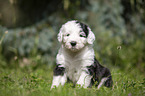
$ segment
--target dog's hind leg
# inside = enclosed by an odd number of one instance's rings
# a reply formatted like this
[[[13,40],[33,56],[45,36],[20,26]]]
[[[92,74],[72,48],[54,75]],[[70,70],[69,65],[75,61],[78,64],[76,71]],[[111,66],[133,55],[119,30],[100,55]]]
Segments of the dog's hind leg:
[[[103,75],[101,80],[97,88],[99,89],[102,85],[105,85],[107,87],[112,87],[113,81],[112,82],[112,77],[110,72],[109,69],[105,68],[103,68],[104,70],[103,74],[101,75]]]

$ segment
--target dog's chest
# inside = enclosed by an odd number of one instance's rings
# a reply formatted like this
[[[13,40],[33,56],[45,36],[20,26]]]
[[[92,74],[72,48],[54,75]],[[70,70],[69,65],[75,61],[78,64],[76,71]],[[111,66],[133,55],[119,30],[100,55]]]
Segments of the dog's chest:
[[[65,72],[68,78],[75,83],[77,82],[83,71],[86,71],[87,66],[91,66],[89,65],[93,64],[94,60],[94,52],[92,48],[93,47],[87,47],[83,49],[80,53],[76,54],[72,53],[67,53],[69,52],[63,49],[63,48],[59,50],[59,54],[57,54],[57,64],[61,64],[61,66],[65,67],[65,71],[67,72]]]
[[[66,65],[66,73],[67,77],[75,83],[79,78],[81,74],[82,70],[83,62],[82,64],[81,60],[77,61],[72,62],[74,61],[71,62],[68,62]]]

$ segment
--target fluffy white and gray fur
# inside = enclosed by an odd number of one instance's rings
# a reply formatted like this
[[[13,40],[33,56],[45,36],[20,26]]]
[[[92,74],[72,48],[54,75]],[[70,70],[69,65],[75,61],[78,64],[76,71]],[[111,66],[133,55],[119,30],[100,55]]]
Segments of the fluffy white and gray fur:
[[[99,64],[100,63],[96,60],[93,48],[93,43],[95,39],[95,35],[94,34],[88,26],[76,20],[71,20],[73,21],[69,21],[63,25],[62,26],[58,35],[58,40],[61,44],[61,46],[58,52],[56,59],[56,67],[54,70],[53,79],[51,88],[57,87],[60,85],[64,85],[68,80],[73,82],[75,86],[76,85],[79,85],[85,88],[90,87],[97,81],[98,83],[95,85],[99,88],[103,85],[110,87],[112,86],[112,79],[110,71],[106,68]]]

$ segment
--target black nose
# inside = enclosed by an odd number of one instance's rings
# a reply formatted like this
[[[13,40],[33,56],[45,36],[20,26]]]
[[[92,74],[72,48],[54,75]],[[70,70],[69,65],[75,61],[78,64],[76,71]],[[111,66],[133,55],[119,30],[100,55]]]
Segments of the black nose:
[[[72,46],[75,46],[76,45],[76,41],[71,41],[73,42],[70,42]]]

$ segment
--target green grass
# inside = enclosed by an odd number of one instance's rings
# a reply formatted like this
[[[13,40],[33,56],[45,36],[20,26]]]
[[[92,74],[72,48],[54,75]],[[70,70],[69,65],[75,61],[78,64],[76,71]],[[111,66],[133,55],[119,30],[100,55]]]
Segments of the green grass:
[[[129,94],[131,94],[131,96],[141,96],[145,95],[145,79],[142,78],[145,76],[139,75],[139,73],[135,70],[130,71],[132,72],[123,72],[116,68],[112,68],[112,72],[114,84],[112,89],[104,87],[98,90],[93,86],[92,88],[88,88],[86,89],[78,87],[74,87],[73,84],[69,83],[65,84],[65,86],[64,87],[60,86],[59,87],[52,90],[50,90],[53,75],[53,71],[52,68],[48,68],[47,66],[42,66],[44,67],[41,67],[34,69],[30,67],[24,68],[6,68],[0,69],[0,95],[3,96],[126,96]]]

